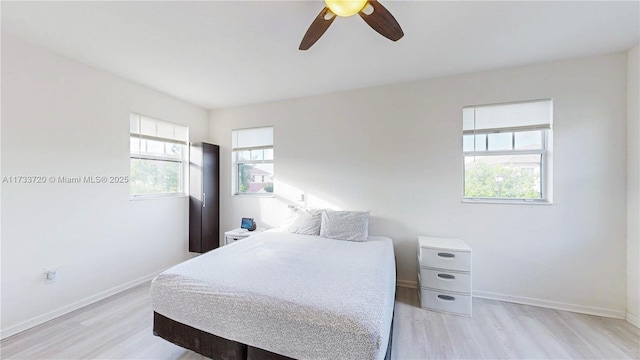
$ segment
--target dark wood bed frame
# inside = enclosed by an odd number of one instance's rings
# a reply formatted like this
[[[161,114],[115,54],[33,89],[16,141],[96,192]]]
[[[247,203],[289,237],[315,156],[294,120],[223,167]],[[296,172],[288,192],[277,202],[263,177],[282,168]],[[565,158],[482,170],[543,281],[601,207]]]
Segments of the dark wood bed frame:
[[[217,336],[176,321],[154,312],[153,334],[184,348],[188,349],[212,359],[219,360],[294,360],[292,358]],[[391,360],[391,353],[393,329],[393,314],[392,318],[389,337],[385,360]]]

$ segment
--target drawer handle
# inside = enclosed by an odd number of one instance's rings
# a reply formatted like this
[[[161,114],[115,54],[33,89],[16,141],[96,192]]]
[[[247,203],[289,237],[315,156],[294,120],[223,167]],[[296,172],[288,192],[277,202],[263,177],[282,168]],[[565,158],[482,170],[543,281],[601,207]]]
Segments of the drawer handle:
[[[437,297],[442,300],[449,301],[454,301],[455,299],[455,297],[447,295],[438,295]]]
[[[449,280],[454,280],[455,278],[455,276],[454,275],[446,274],[439,274],[436,276],[442,279]]]
[[[445,258],[454,258],[455,256],[454,254],[441,252],[441,253],[436,254],[440,257]]]

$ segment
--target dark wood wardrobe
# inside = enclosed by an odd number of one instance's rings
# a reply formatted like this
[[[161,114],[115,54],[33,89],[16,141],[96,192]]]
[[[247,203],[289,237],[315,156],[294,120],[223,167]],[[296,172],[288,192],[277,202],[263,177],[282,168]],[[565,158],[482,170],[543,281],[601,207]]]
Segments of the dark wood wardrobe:
[[[189,227],[189,252],[203,253],[219,247],[219,236],[220,232],[219,217],[219,209],[220,199],[219,195],[220,183],[220,150],[218,145],[201,142],[190,144],[190,152]]]

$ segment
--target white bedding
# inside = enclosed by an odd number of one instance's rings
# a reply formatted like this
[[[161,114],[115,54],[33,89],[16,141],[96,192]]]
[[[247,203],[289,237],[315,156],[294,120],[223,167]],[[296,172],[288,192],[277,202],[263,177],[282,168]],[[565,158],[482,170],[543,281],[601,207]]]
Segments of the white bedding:
[[[386,352],[395,298],[395,261],[392,242],[389,238],[370,236],[367,242],[342,241],[307,235],[268,231],[233,243],[182,263],[158,275],[151,284],[151,300],[153,310],[171,319],[218,336],[298,359],[383,359]]]

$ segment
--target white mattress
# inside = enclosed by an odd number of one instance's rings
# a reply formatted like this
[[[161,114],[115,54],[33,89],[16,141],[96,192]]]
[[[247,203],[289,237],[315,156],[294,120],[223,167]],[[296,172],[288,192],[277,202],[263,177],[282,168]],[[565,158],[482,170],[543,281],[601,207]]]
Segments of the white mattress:
[[[368,242],[350,242],[282,232],[264,232],[204,254],[180,264],[158,275],[151,284],[151,300],[153,310],[171,319],[218,336],[298,359],[383,359],[386,353],[395,297],[395,261],[392,242],[390,238],[370,236]]]

